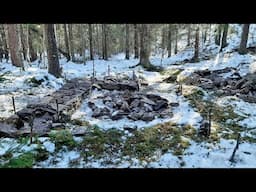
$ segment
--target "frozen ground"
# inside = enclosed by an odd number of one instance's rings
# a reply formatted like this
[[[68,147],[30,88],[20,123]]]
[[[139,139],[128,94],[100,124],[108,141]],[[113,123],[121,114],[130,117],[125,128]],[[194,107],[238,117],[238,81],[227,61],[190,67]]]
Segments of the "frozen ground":
[[[107,73],[109,67],[111,71],[111,75],[118,76],[131,76],[134,69],[136,74],[144,78],[150,85],[143,90],[152,93],[157,94],[167,99],[171,102],[178,102],[179,106],[172,108],[173,116],[165,119],[156,119],[148,123],[141,121],[131,121],[125,118],[117,121],[107,120],[99,120],[91,117],[92,112],[88,107],[85,99],[80,108],[73,114],[72,118],[83,121],[87,121],[92,125],[96,125],[104,131],[114,128],[120,130],[125,126],[137,126],[140,130],[147,129],[160,123],[171,122],[181,126],[189,125],[194,129],[198,129],[202,120],[202,116],[196,109],[191,106],[189,102],[184,96],[176,94],[177,85],[170,83],[159,83],[168,76],[157,72],[150,72],[143,70],[140,66],[133,69],[128,67],[138,64],[138,59],[125,60],[123,53],[113,56],[107,61],[101,60],[87,61],[85,65],[70,62],[66,63],[64,58],[60,62],[63,69],[63,78],[58,79],[48,74],[46,69],[38,68],[38,63],[36,62],[26,68],[24,72],[8,63],[0,63],[0,75],[6,73],[4,82],[0,82],[0,117],[5,118],[13,114],[13,110],[11,100],[11,96],[15,96],[17,111],[29,103],[38,102],[44,96],[53,92],[61,87],[65,83],[66,79],[70,79],[78,77],[91,77],[93,66],[95,64],[96,74],[97,78],[103,78]],[[256,146],[255,142],[256,114],[255,110],[256,104],[248,103],[235,97],[224,97],[216,99],[216,105],[222,107],[231,106],[235,113],[244,118],[236,123],[245,130],[241,132],[243,136],[250,136],[253,140],[243,140],[239,146],[235,158],[235,163],[229,161],[237,140],[220,138],[219,142],[203,141],[199,142],[195,141],[191,138],[184,137],[190,144],[184,151],[182,156],[176,155],[172,152],[168,151],[164,153],[156,151],[155,160],[147,161],[135,158],[123,157],[112,157],[111,163],[105,164],[106,157],[84,159],[79,150],[63,148],[59,150],[54,142],[48,138],[39,138],[41,147],[45,148],[49,152],[49,157],[45,160],[35,164],[35,168],[47,167],[60,168],[76,167],[109,168],[113,167],[122,168],[132,167],[139,168],[176,168],[180,167],[195,168],[256,168]],[[213,70],[229,67],[237,68],[241,76],[255,71],[256,56],[251,54],[240,55],[236,52],[232,52],[232,49],[237,48],[240,40],[238,37],[241,32],[241,26],[233,24],[235,32],[229,39],[229,44],[222,53],[218,54],[218,47],[211,45],[205,46],[205,53],[211,56],[208,60],[203,60],[197,63],[190,63],[180,64],[182,61],[191,59],[193,55],[193,49],[188,48],[169,58],[162,58],[162,64],[159,56],[151,57],[151,62],[155,65],[162,65],[166,70],[184,69],[178,76],[178,80],[190,75],[193,71],[206,69]],[[2,158],[9,152],[13,153],[13,158],[18,157],[23,153],[33,151],[38,148],[38,144],[29,145],[28,142],[21,142],[20,140],[7,138],[0,138],[0,163],[3,162]],[[38,81],[42,80],[42,84],[34,85],[26,80],[34,77]],[[133,137],[133,134],[125,131],[121,142],[124,143],[129,137]],[[252,33],[249,36],[248,46],[255,45],[255,38]],[[94,91],[91,95],[92,98],[103,93],[100,91]],[[84,139],[81,137],[75,137],[74,140],[79,143]],[[255,32],[256,26],[251,24],[251,31]],[[231,74],[226,73],[223,77],[228,78]]]

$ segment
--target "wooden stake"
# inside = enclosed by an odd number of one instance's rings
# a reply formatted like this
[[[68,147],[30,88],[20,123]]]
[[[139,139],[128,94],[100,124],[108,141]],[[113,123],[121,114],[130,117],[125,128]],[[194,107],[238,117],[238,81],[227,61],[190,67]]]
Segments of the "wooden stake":
[[[210,136],[211,132],[211,118],[212,108],[210,108],[208,112],[208,116],[209,124],[208,136]]]
[[[33,114],[32,116],[29,123],[30,129],[30,146],[32,144],[33,140],[33,122],[35,117],[34,116]]]
[[[236,152],[239,147],[240,141],[240,133],[239,133],[237,138],[237,142],[232,154],[229,160],[229,161],[234,162],[234,157]]]
[[[15,100],[14,96],[12,96],[12,102],[14,113],[15,115],[16,113]]]
[[[57,116],[58,122],[59,120],[59,111],[58,100],[56,98],[56,104]]]
[[[94,59],[93,61],[93,74],[92,75],[94,80],[95,76],[95,70]]]

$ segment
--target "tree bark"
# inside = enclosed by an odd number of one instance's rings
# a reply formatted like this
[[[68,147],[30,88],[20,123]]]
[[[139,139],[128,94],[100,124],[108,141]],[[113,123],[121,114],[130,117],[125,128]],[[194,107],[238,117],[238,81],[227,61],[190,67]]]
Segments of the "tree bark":
[[[63,24],[64,34],[64,40],[65,46],[65,50],[67,54],[66,56],[67,60],[67,62],[70,61],[70,53],[69,42],[68,37],[67,28],[66,24]]]
[[[12,64],[15,66],[20,67],[24,70],[24,66],[22,61],[22,57],[20,51],[19,42],[19,38],[17,24],[8,24],[7,26],[8,36],[8,40],[10,51]]]
[[[227,37],[229,24],[224,24],[223,27],[223,32],[222,37],[221,41],[222,39],[221,46],[221,52],[222,50],[222,49],[226,47],[228,45],[227,42]]]
[[[191,32],[191,26],[192,25],[188,24],[188,31],[187,42],[187,46],[190,46]]]
[[[29,49],[27,50],[29,50],[30,62],[32,62],[36,60],[37,59],[37,55],[34,48],[33,44],[32,31],[31,26],[29,26],[28,31],[29,29],[28,34],[28,45]]]
[[[125,59],[129,60],[129,48],[130,50],[129,46],[130,48],[129,43],[129,24],[127,24],[125,25],[126,31],[126,36],[125,40],[126,38],[125,45]]]
[[[99,36],[100,32],[99,34],[99,28],[100,28],[99,24],[96,24],[96,30],[97,44],[97,54],[100,55],[100,34]]]
[[[215,38],[215,43],[216,45],[220,45],[221,33],[222,24],[217,24],[217,26]]]
[[[73,29],[72,24],[68,24],[68,29],[69,41],[70,53],[72,62],[73,61],[75,61],[74,51],[73,36]]]
[[[239,54],[246,54],[247,52],[246,46],[247,46],[248,37],[250,24],[244,24],[243,27],[241,38],[241,40],[239,49],[238,53],[239,51]]]
[[[194,54],[194,56],[192,60],[195,62],[198,62],[199,58],[199,26],[197,26],[196,30],[195,39]]]
[[[167,47],[168,53],[168,57],[172,56],[171,55],[172,49],[172,24],[169,24],[168,27],[168,43]]]
[[[103,58],[104,60],[108,60],[108,56],[107,41],[107,26],[106,24],[102,24],[102,52]]]
[[[81,52],[82,58],[84,65],[86,62],[86,57],[85,53],[86,47],[86,39],[85,26],[84,24],[80,24],[80,28],[81,42]]]
[[[134,24],[134,54],[135,52],[134,58],[136,58],[134,59],[139,58],[139,47],[138,42],[139,44],[138,33],[138,29],[137,24]]]
[[[48,62],[48,72],[58,78],[59,77],[61,76],[61,71],[59,63],[57,48],[55,35],[54,30],[54,25],[52,24],[45,24],[45,37]]]
[[[177,54],[178,50],[178,27],[179,26],[175,25],[175,48],[174,53]]]
[[[94,60],[93,44],[92,29],[92,24],[88,24],[89,30],[89,39],[90,53],[90,60]]]
[[[149,30],[150,25],[148,24],[142,24],[141,27],[141,41],[140,58],[140,62],[139,64],[146,68],[150,68],[152,65],[149,60],[151,44],[150,43],[150,28]]]
[[[22,52],[23,58],[24,61],[28,59],[26,59],[27,53],[26,38],[24,32],[22,24],[19,24],[20,30],[20,36],[22,48]]]
[[[1,24],[0,27],[0,31],[2,39],[2,47],[3,51],[2,52],[4,56],[4,57],[6,60],[7,63],[9,59],[9,54],[7,42],[6,34],[5,30],[6,32],[4,24]]]

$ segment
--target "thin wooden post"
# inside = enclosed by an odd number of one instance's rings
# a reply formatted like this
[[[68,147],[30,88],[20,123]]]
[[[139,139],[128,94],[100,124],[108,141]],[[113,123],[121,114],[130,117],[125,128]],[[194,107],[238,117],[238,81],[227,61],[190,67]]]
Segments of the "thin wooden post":
[[[239,147],[240,141],[240,133],[239,133],[237,138],[237,142],[232,154],[229,160],[229,161],[234,162],[234,157],[236,152]]]
[[[33,140],[33,127],[34,117],[35,119],[34,113],[30,119],[29,123],[30,129],[30,146],[32,144]]]
[[[59,105],[57,104],[59,104],[57,99],[56,100],[56,104],[57,116],[58,122],[59,120]]]
[[[211,117],[212,109],[211,106],[208,112],[208,116],[209,124],[208,136],[210,136],[211,132]]]
[[[14,113],[15,115],[16,113],[15,100],[14,96],[12,96],[12,102]]]

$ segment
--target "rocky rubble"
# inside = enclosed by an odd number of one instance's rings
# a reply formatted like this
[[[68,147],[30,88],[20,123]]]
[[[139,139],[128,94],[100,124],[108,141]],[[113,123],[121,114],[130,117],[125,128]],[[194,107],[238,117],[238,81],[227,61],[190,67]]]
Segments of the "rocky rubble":
[[[167,99],[161,97],[157,95],[151,94],[146,94],[138,92],[134,92],[126,91],[122,92],[118,91],[114,91],[110,92],[107,92],[103,97],[99,98],[92,99],[88,101],[88,105],[93,112],[92,117],[99,118],[109,118],[113,120],[118,120],[125,117],[135,121],[139,120],[146,121],[151,121],[158,117],[163,118],[172,115],[171,109],[171,105],[175,106],[176,104],[170,104]],[[99,107],[96,103],[96,99],[102,99],[103,106]]]
[[[239,73],[237,72],[235,68],[226,68],[224,69],[212,71],[207,70],[197,71],[191,74],[191,76],[186,79],[184,83],[190,85],[195,85],[203,88],[203,89],[215,91],[218,95],[229,96],[234,96],[234,95],[247,102],[254,103],[256,103],[256,75],[254,74],[248,74],[245,76],[241,77]],[[226,78],[225,78],[220,75],[225,73],[231,73],[230,77]]]

